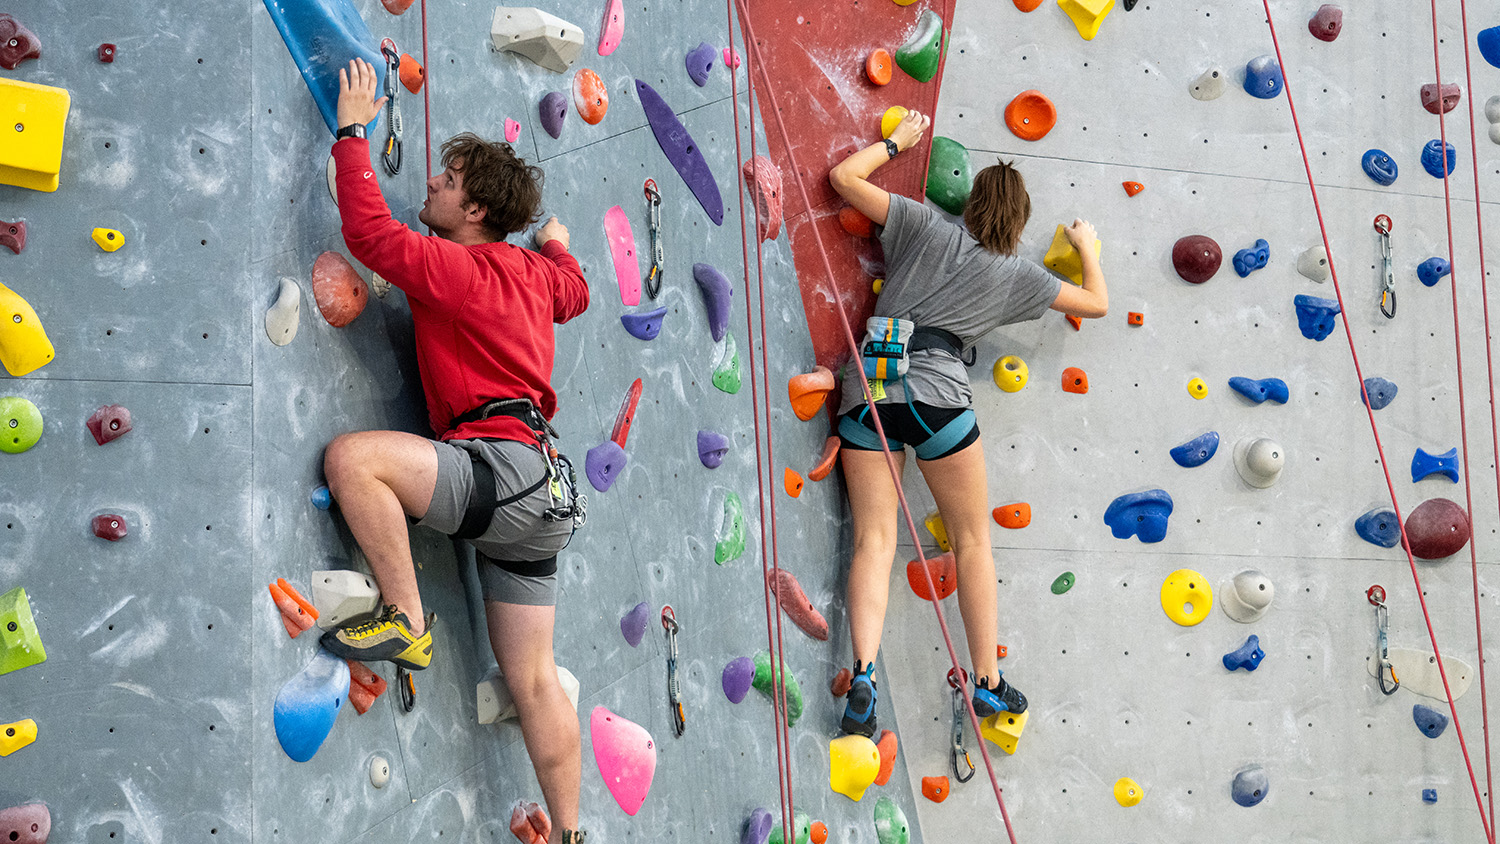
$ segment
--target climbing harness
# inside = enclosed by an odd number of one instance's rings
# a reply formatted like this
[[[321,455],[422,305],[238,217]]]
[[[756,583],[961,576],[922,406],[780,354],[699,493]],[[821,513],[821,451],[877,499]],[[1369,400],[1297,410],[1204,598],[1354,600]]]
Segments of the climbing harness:
[[[669,709],[673,719],[674,736],[681,738],[685,729],[685,717],[680,695],[680,687],[677,672],[677,660],[678,656],[677,635],[679,628],[674,612],[670,605],[664,605],[660,617],[668,643],[667,676],[667,696]]]
[[[967,681],[966,674],[962,669],[950,668],[947,677],[947,681],[952,693],[952,722],[951,761],[955,776],[960,783],[966,783],[974,776],[976,769],[963,742],[964,731],[963,726],[967,712],[964,697],[964,688]],[[960,764],[960,759],[967,770],[966,774]]]
[[[452,536],[463,539],[473,539],[483,534],[488,527],[495,510],[522,499],[546,485],[549,495],[549,505],[543,512],[544,519],[551,521],[571,520],[574,532],[587,522],[587,497],[579,492],[575,470],[570,460],[556,449],[552,442],[558,435],[542,414],[527,398],[491,400],[453,419],[450,425],[450,431],[468,423],[503,415],[516,418],[528,426],[536,437],[548,471],[538,481],[502,500],[496,495],[496,484],[491,467],[474,452],[469,452],[474,474],[474,489],[459,528]]]
[[[409,713],[414,709],[416,701],[416,691],[412,674],[405,667],[397,665],[397,684],[400,694],[400,698],[403,711]]]
[[[386,61],[386,72],[384,82],[384,94],[388,98],[387,112],[389,136],[382,154],[382,162],[389,175],[399,175],[402,161],[402,118],[399,105],[398,86],[400,56],[393,39],[386,38],[381,41],[381,52]]]
[[[653,179],[648,178],[644,184],[644,194],[647,201],[650,248],[652,262],[644,282],[645,289],[650,299],[656,300],[660,292],[664,267],[664,256],[661,238],[661,196]]]
[[[1396,316],[1397,304],[1391,255],[1390,234],[1392,227],[1392,221],[1386,214],[1376,216],[1373,226],[1380,236],[1380,250],[1382,265],[1381,311],[1386,318],[1391,319]]]
[[[1380,688],[1383,694],[1388,696],[1394,694],[1399,688],[1400,682],[1388,657],[1388,612],[1385,603],[1386,594],[1382,586],[1375,584],[1367,590],[1367,599],[1375,609],[1376,617],[1377,641],[1376,657],[1377,661],[1377,676]],[[1391,685],[1387,688],[1386,673],[1389,672]]]

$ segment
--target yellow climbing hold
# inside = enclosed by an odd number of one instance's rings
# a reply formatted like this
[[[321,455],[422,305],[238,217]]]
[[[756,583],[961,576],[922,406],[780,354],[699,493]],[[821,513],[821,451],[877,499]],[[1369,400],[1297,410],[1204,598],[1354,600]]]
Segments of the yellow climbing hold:
[[[21,296],[0,283],[0,362],[12,376],[21,377],[45,365],[54,358],[54,349],[48,338],[36,313]]]
[[[97,245],[106,252],[113,252],[121,248],[125,241],[122,233],[116,230],[105,228],[95,228],[92,232],[92,238]]]
[[[1128,807],[1135,806],[1140,802],[1144,795],[1143,789],[1132,779],[1127,777],[1121,777],[1114,785],[1114,797],[1121,806]]]
[[[51,193],[58,188],[65,126],[71,98],[66,89],[0,78],[0,133],[7,139],[0,147],[0,183]]]
[[[1195,377],[1188,382],[1187,389],[1190,395],[1195,399],[1200,400],[1206,397],[1208,392],[1206,383],[1200,377]]]
[[[981,721],[981,732],[983,737],[1000,747],[1005,753],[1014,755],[1029,716],[1029,712],[1014,714],[1007,712],[998,712]]]
[[[1167,616],[1176,623],[1183,626],[1194,626],[1207,618],[1213,608],[1213,595],[1211,586],[1201,573],[1188,569],[1180,569],[1168,575],[1161,588],[1160,597],[1162,607]]]
[[[861,799],[866,789],[873,784],[879,772],[880,764],[879,752],[875,744],[867,737],[856,735],[846,735],[829,741],[829,756],[830,768],[829,781],[831,789],[857,802]]]
[[[889,138],[896,127],[909,111],[905,108],[898,105],[887,109],[881,119],[881,132],[883,138]]]
[[[945,552],[952,551],[946,532],[945,526],[939,512],[935,511],[927,515],[924,523],[926,528],[930,532],[940,548]]]
[[[1082,258],[1067,236],[1065,226],[1058,224],[1053,240],[1043,260],[1044,266],[1066,277],[1076,285],[1082,285]],[[1096,255],[1102,251],[1102,243],[1096,238],[1095,243]]]
[[[1114,8],[1114,0],[1058,0],[1059,6],[1071,19],[1084,40],[1091,40],[1095,37],[1104,18]]]
[[[1024,361],[1018,357],[1010,355],[999,358],[993,368],[993,377],[998,387],[1003,391],[1010,393],[1018,392],[1027,384],[1028,370]]]
[[[899,6],[908,6],[917,1],[915,0],[892,0]]]
[[[872,284],[872,290],[874,294],[878,296],[883,288],[884,280],[883,278],[875,278]]]
[[[35,721],[30,718],[13,723],[0,725],[0,757],[6,756],[34,742],[37,737],[37,726]]]

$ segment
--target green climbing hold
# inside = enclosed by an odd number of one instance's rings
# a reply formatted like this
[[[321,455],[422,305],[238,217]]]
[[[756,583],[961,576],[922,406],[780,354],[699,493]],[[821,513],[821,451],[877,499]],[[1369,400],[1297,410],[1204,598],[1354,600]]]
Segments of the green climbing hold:
[[[915,32],[895,53],[895,62],[905,72],[919,82],[928,82],[936,75],[941,57],[946,48],[942,19],[937,13],[929,9],[919,18]]]
[[[794,814],[795,844],[809,844],[811,826],[809,817],[803,813],[799,812]],[[774,826],[769,838],[769,844],[784,844],[784,831],[780,824]]]
[[[722,391],[732,395],[737,393],[741,386],[741,367],[740,360],[732,333],[726,333],[723,346],[717,359],[712,377],[712,382],[714,386]]]
[[[723,519],[716,535],[715,562],[720,565],[738,558],[743,554],[746,545],[744,512],[742,502],[738,495],[732,491],[726,494],[723,510]]]
[[[14,396],[0,397],[0,450],[9,453],[20,453],[28,450],[38,442],[43,432],[43,418],[37,407],[30,401],[24,398]]]
[[[945,211],[954,215],[961,215],[971,190],[973,177],[968,150],[961,144],[949,138],[937,136],[932,141],[926,189],[926,196]]]
[[[902,809],[888,796],[881,796],[875,805],[874,816],[878,844],[908,844],[909,838],[908,822]]]
[[[788,727],[795,725],[803,710],[803,699],[800,687],[794,675],[788,670],[784,670],[782,674],[786,700],[786,719]],[[755,672],[752,681],[752,687],[775,700],[775,692],[772,683],[771,656],[765,652],[759,652],[754,658]]]
[[[18,587],[0,596],[0,676],[45,661],[46,656],[24,588]]]
[[[1064,572],[1055,579],[1051,586],[1051,590],[1053,594],[1063,594],[1070,590],[1075,582],[1075,575],[1071,572]]]

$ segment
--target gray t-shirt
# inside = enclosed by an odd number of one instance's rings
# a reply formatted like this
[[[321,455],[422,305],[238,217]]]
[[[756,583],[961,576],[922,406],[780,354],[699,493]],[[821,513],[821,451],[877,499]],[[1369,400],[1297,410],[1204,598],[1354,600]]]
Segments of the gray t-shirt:
[[[875,306],[874,315],[909,319],[920,326],[944,329],[958,336],[967,350],[981,337],[998,326],[1036,319],[1056,300],[1062,281],[1031,260],[989,252],[961,226],[950,223],[931,208],[903,196],[892,194],[886,225],[878,230],[885,255],[887,276]],[[926,349],[911,353],[906,385],[912,400],[938,407],[959,408],[971,405],[972,393],[964,363],[945,351]],[[864,401],[857,373],[843,379],[840,411],[841,415]],[[899,378],[885,382],[886,401],[905,401],[907,397]]]

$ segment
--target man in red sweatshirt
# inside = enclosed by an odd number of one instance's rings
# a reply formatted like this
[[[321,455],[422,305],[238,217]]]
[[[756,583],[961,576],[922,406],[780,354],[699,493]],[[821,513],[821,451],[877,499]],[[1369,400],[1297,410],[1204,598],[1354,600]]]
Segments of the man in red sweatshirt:
[[[575,526],[570,486],[543,448],[558,398],[550,383],[554,349],[553,327],[582,313],[590,303],[587,282],[568,249],[569,231],[553,217],[536,232],[536,252],[504,242],[539,219],[542,172],[515,156],[510,146],[463,133],[443,144],[443,171],[426,181],[427,198],[418,217],[434,234],[421,236],[392,218],[380,192],[363,131],[387,100],[376,100],[376,70],[359,58],[339,73],[338,138],[333,146],[342,231],[351,255],[405,292],[414,320],[417,357],[435,441],[404,432],[368,431],[341,435],[328,446],[323,464],[330,489],[378,581],[385,606],[377,619],[327,632],[321,644],[336,655],[359,660],[389,660],[414,671],[428,667],[432,653],[431,616],[423,616],[405,520],[471,541],[478,553],[490,640],[519,714],[523,737],[553,820],[549,844],[582,844],[578,821],[581,762],[578,718],[557,677],[553,654],[557,553],[568,543]]]

